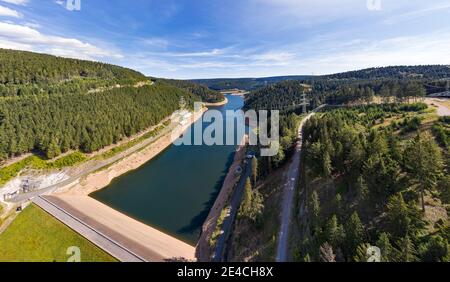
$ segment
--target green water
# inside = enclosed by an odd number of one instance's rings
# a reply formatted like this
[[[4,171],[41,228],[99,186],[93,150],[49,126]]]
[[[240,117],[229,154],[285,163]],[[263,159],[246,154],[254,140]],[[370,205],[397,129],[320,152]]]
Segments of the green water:
[[[233,159],[236,146],[208,146],[204,145],[196,146],[171,146],[153,159],[136,170],[132,171],[117,178],[107,187],[92,194],[92,197],[140,221],[194,245],[197,241],[202,225],[208,214],[217,196],[229,167]],[[243,106],[243,99],[239,96],[227,96],[229,103],[225,106],[216,108],[225,116],[225,110],[237,110]],[[225,118],[226,124],[235,120]],[[203,123],[203,128],[209,125]],[[202,124],[200,120],[196,123]]]

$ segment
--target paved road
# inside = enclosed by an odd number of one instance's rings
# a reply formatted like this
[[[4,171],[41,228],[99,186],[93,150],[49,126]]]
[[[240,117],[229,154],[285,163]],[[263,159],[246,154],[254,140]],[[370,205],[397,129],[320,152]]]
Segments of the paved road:
[[[20,194],[16,197],[8,201],[10,202],[18,203],[32,199],[41,195],[49,194],[58,189],[70,185],[75,184],[79,179],[96,171],[112,164],[123,158],[128,156],[145,147],[153,142],[165,134],[171,131],[177,124],[172,123],[172,124],[164,128],[157,136],[149,138],[142,142],[125,151],[118,154],[106,160],[101,161],[74,175],[65,180],[62,181],[48,187],[27,193]]]
[[[315,113],[317,111],[324,107],[324,105],[315,110],[301,121],[298,131],[298,139],[292,161],[289,165],[289,168],[286,176],[287,178],[286,182],[284,186],[282,206],[281,221],[276,258],[276,262],[283,262],[287,261],[288,255],[289,233],[289,228],[292,215],[292,209],[294,196],[298,181],[301,156],[302,142],[302,130],[304,125],[306,121],[312,117]]]
[[[66,225],[84,237],[122,262],[145,262],[146,260],[126,248],[117,242],[86,224],[82,221],[63,209],[54,204],[43,197],[40,196],[33,199],[33,203],[34,203]]]
[[[223,233],[218,237],[216,248],[214,253],[213,262],[219,262],[223,261],[223,257],[226,245],[226,242],[229,237],[233,223],[235,219],[240,206],[247,178],[251,176],[252,170],[252,162],[248,160],[246,165],[239,181],[232,195],[230,206],[229,216],[225,218],[222,225],[222,229]]]

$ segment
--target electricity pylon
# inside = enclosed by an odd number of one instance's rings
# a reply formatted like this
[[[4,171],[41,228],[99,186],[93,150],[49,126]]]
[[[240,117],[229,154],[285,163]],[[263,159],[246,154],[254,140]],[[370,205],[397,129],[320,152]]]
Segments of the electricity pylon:
[[[304,108],[302,108],[303,110],[304,115],[306,112],[307,114],[307,106],[310,105],[309,102],[306,97],[306,93],[304,91],[302,94],[302,99],[300,104],[298,104]]]

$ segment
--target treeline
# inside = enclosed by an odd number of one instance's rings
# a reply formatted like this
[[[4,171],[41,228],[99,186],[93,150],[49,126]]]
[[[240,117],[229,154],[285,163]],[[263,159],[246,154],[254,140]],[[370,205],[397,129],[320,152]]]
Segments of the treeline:
[[[351,79],[356,80],[379,79],[415,79],[419,78],[432,79],[434,80],[439,79],[450,79],[450,67],[446,65],[420,65],[418,66],[395,66],[372,68],[335,74],[332,75],[322,76],[322,78],[335,79]]]
[[[280,131],[279,149],[276,155],[271,157],[263,156],[258,157],[258,168],[257,177],[262,180],[270,176],[271,173],[286,163],[290,158],[293,152],[294,146],[298,136],[298,127],[302,117],[294,113],[287,113],[280,115],[279,125]],[[260,146],[254,146],[249,148],[255,152],[259,152],[261,148]]]
[[[164,79],[158,79],[170,84],[174,86],[182,89],[201,97],[203,102],[215,103],[224,101],[225,98],[223,94],[217,91],[209,89],[208,87],[188,81],[184,80]]]
[[[309,104],[307,109],[313,109],[320,105],[325,103],[333,105],[339,104],[360,103],[368,103],[372,102],[375,96],[381,96],[385,103],[408,101],[412,99],[414,100],[426,96],[426,90],[422,82],[413,80],[391,80],[387,81],[381,80],[342,81],[334,80],[315,80],[314,82],[302,81],[287,81],[272,85],[266,87],[252,92],[247,96],[245,108],[258,110],[260,109],[288,111],[301,108],[302,94],[305,93]],[[311,88],[305,83],[312,83]]]
[[[448,171],[449,159],[447,150],[438,146],[434,137],[428,132],[418,132],[400,136],[398,125],[373,128],[374,122],[389,117],[393,113],[397,113],[419,110],[424,108],[419,104],[415,106],[386,105],[382,106],[371,106],[334,110],[310,119],[304,127],[304,162],[308,168],[304,173],[305,183],[306,211],[303,215],[303,241],[298,247],[296,258],[302,261],[366,261],[368,248],[374,245],[381,250],[381,261],[450,261],[449,249],[450,231],[445,207],[441,219],[431,222],[425,211],[428,208],[424,201],[449,204],[450,182]]]
[[[300,80],[305,80],[312,77],[310,76],[301,75],[299,76],[278,76],[274,77],[254,78],[242,78],[208,79],[200,79],[192,80],[193,82],[204,85],[212,89],[219,90],[223,90],[236,89],[245,90],[249,91],[254,90],[284,81],[291,80],[297,81]]]
[[[252,92],[246,97],[245,106],[246,109],[264,110],[287,110],[294,107],[302,102],[302,92],[306,93],[309,91],[308,86],[297,81],[286,81],[280,83],[268,86]]]
[[[54,56],[23,51],[0,49],[0,97],[39,95],[66,94],[71,93],[81,93],[91,89],[119,84],[124,85],[128,85],[147,80],[145,76],[140,73],[133,70],[104,63],[62,58]]]
[[[192,94],[161,82],[159,82],[151,86],[118,88],[90,94],[45,95],[4,98],[0,98],[0,160],[15,156],[35,150],[43,154],[48,158],[52,158],[71,149],[78,149],[84,152],[92,152],[139,132],[158,123],[178,108],[181,96],[191,104],[197,97]]]
[[[202,79],[192,80],[193,82],[202,84],[212,89],[219,90],[239,88],[237,89],[252,91],[275,84],[286,81],[300,81],[303,83],[310,84],[317,81],[339,81],[348,83],[352,81],[371,80],[420,80],[428,82],[432,81],[441,85],[440,88],[445,87],[446,81],[450,80],[450,67],[443,65],[426,65],[422,66],[395,66],[375,68],[371,68],[323,76],[315,76],[301,75],[255,78],[217,79]],[[434,88],[430,89],[432,92]]]

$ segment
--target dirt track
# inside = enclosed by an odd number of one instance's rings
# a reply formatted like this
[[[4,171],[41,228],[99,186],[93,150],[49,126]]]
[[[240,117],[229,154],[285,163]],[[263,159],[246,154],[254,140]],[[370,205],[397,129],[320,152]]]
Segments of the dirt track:
[[[425,101],[427,104],[437,109],[437,114],[440,116],[450,116],[450,108],[446,105],[450,104],[450,100],[449,99],[441,98],[426,98]]]

